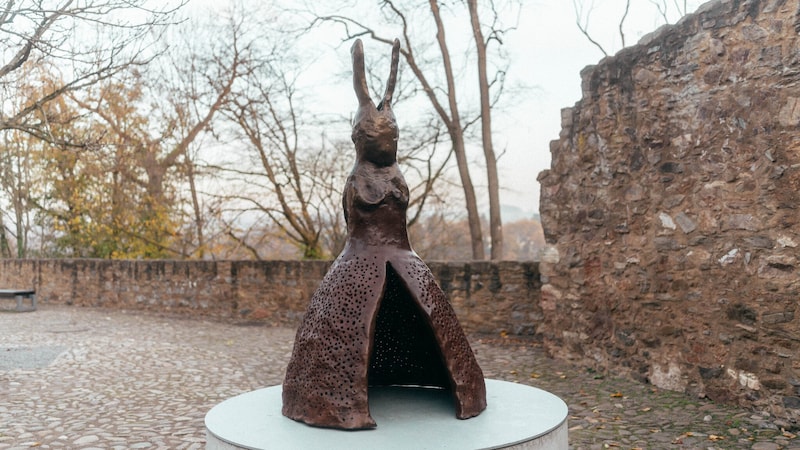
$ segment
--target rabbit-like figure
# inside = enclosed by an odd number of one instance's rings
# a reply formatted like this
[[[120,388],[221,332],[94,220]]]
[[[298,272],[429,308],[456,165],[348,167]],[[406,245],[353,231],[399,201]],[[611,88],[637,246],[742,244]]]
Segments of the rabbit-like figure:
[[[369,412],[368,391],[370,386],[424,386],[448,389],[453,393],[456,417],[464,419],[478,415],[487,406],[483,375],[451,306],[426,265],[411,248],[406,227],[406,212],[409,200],[409,190],[397,164],[398,129],[391,105],[397,74],[400,44],[395,39],[389,78],[383,99],[376,108],[369,94],[366,81],[362,43],[358,39],[352,47],[355,92],[359,102],[352,135],[358,157],[346,183],[343,200],[348,236],[345,248],[334,262],[313,296],[296,336],[293,352],[283,384],[283,415],[314,426],[348,429],[374,428],[376,424]]]

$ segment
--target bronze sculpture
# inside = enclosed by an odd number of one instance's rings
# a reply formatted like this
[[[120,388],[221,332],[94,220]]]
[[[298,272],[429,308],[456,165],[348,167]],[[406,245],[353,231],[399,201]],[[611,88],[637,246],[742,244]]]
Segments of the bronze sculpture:
[[[406,226],[406,212],[410,193],[396,161],[398,130],[391,105],[399,61],[399,41],[394,41],[390,73],[383,99],[376,108],[369,94],[366,81],[362,43],[358,39],[351,49],[354,73],[354,88],[359,104],[352,133],[357,155],[356,163],[346,183],[343,200],[348,236],[345,248],[334,262],[312,298],[297,335],[283,386],[283,415],[314,426],[348,429],[374,428],[376,424],[369,412],[368,386],[419,386],[452,390],[457,418],[464,419],[478,415],[486,406],[486,394],[483,376],[451,306],[426,265],[410,247]]]

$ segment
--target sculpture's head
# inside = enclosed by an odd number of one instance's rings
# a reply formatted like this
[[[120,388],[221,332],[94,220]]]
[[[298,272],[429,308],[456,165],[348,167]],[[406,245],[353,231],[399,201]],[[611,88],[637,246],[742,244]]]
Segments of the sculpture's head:
[[[354,44],[351,50],[353,63],[353,73],[354,89],[359,102],[359,107],[356,113],[351,137],[355,145],[358,159],[369,161],[375,164],[385,166],[396,162],[397,143],[399,135],[397,126],[391,106],[392,97],[397,77],[400,44],[398,39],[394,41],[390,73],[383,98],[376,108],[369,94],[366,79],[363,48],[360,38]]]

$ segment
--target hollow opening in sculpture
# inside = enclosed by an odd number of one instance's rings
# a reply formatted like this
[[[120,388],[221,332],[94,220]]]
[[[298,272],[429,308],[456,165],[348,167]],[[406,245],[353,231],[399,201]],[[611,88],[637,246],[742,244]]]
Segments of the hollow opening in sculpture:
[[[373,327],[374,335],[372,339],[368,378],[369,386],[411,386],[440,388],[451,390],[452,383],[438,342],[435,337],[431,323],[391,265],[387,263],[386,272],[386,280]]]

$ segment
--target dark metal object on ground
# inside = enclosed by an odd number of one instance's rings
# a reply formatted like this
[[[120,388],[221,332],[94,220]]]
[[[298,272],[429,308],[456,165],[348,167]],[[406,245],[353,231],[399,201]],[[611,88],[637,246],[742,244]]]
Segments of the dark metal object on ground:
[[[452,391],[457,418],[464,419],[478,415],[486,406],[486,393],[483,375],[451,306],[429,269],[410,247],[406,226],[406,214],[409,198],[408,188],[396,162],[398,129],[391,107],[399,60],[399,40],[394,42],[390,74],[383,99],[376,108],[367,89],[362,43],[358,39],[352,48],[354,87],[359,103],[352,134],[357,154],[356,164],[346,183],[343,202],[348,234],[347,243],[313,296],[297,335],[283,386],[283,415],[315,426],[348,429],[374,428],[376,424],[369,413],[368,386],[402,385],[443,388]]]

